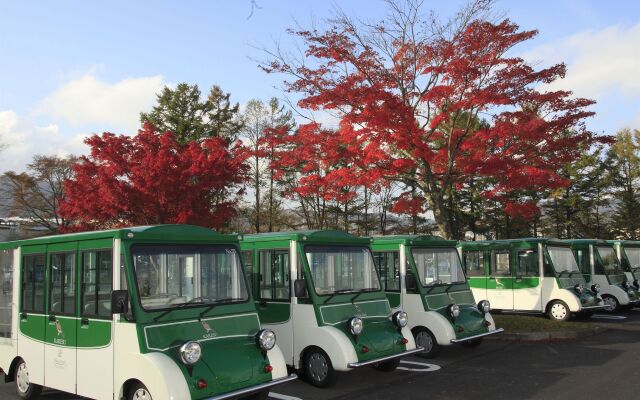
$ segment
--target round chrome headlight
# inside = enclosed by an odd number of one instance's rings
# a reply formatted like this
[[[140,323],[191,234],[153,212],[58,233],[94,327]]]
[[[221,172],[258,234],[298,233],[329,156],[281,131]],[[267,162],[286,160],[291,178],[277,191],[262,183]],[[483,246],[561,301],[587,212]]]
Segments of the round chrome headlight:
[[[599,284],[597,283],[591,286],[591,290],[595,293],[599,293],[601,290],[601,288]]]
[[[393,314],[392,319],[393,323],[400,328],[404,328],[408,323],[408,315],[406,312],[402,311],[397,311],[397,312]]]
[[[582,293],[584,290],[584,285],[581,283],[574,285],[574,289],[579,293]]]
[[[356,336],[360,334],[363,330],[364,325],[362,319],[358,317],[352,317],[347,321],[348,328],[351,333]]]
[[[460,307],[456,304],[451,304],[449,307],[449,313],[453,319],[459,317],[460,313]]]
[[[485,313],[485,314],[490,312],[490,305],[489,301],[485,300],[483,300],[478,303],[478,310],[481,312]]]
[[[192,365],[198,362],[202,355],[202,350],[201,346],[198,342],[190,341],[185,343],[181,346],[179,350],[181,359],[184,364],[188,365]]]
[[[272,350],[276,343],[276,337],[275,333],[271,330],[267,329],[262,329],[264,330],[259,331],[256,337],[256,341],[258,345],[262,350],[267,351]]]

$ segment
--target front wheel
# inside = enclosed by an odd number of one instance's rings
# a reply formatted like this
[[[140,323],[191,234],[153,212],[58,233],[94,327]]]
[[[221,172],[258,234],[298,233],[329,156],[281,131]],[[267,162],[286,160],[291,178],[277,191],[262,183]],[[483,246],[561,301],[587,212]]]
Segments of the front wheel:
[[[551,303],[548,310],[548,316],[551,320],[560,321],[566,321],[570,319],[571,313],[568,307],[564,302],[560,300],[556,300]]]
[[[312,385],[321,388],[327,388],[333,386],[337,381],[337,372],[333,369],[332,364],[327,354],[322,350],[318,348],[311,349],[305,354],[303,367],[306,380]]]
[[[24,360],[20,360],[15,370],[14,379],[16,390],[16,392],[20,399],[31,400],[38,399],[42,390],[42,386],[36,384],[30,383],[29,372],[27,366]]]
[[[373,365],[373,368],[377,370],[383,372],[390,372],[394,371],[398,367],[400,363],[400,359],[396,359],[388,361],[379,363]]]
[[[137,384],[133,386],[129,392],[128,399],[129,400],[152,400],[152,397],[146,386],[141,383],[137,383]]]
[[[615,313],[619,311],[620,311],[620,305],[618,301],[615,297],[608,295],[604,295],[603,298],[604,307],[604,311],[608,313]]]
[[[434,358],[438,354],[440,350],[440,346],[432,332],[425,328],[415,328],[413,332],[416,345],[424,349],[420,352],[415,354],[423,358]]]
[[[476,338],[462,343],[463,346],[469,348],[473,348],[477,347],[482,343],[483,339],[484,338]]]

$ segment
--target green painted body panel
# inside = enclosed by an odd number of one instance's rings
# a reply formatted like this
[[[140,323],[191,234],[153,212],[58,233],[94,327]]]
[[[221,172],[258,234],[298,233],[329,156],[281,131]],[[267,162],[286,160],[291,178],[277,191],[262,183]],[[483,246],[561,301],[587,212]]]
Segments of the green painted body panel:
[[[19,327],[22,334],[37,341],[44,342],[45,338],[45,326],[47,322],[47,317],[43,315],[33,314],[24,314],[20,316]]]
[[[52,344],[56,346],[69,347],[73,348],[77,346],[77,319],[74,317],[66,317],[58,316],[55,321],[47,320],[45,326],[45,344]]]
[[[391,308],[395,309],[401,306],[401,297],[400,292],[396,292],[389,291],[385,292]]]
[[[291,311],[291,306],[290,302],[271,302],[265,303],[257,302],[257,308],[261,323],[270,324],[284,323],[290,319]]]
[[[112,339],[112,322],[108,320],[90,320],[83,323],[81,319],[76,319],[77,327],[77,344],[79,348],[100,348],[110,346]]]

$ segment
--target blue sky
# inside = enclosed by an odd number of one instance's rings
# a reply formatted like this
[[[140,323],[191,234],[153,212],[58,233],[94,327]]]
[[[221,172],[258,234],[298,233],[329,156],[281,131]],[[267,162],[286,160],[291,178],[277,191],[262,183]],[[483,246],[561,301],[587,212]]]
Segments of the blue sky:
[[[314,19],[321,25],[323,19],[331,15],[337,3],[318,1],[277,1],[257,0],[251,17],[252,0],[220,1],[112,1],[108,2],[54,1],[11,2],[0,0],[0,141],[10,144],[0,155],[0,172],[10,169],[22,170],[34,153],[59,154],[84,152],[83,137],[94,132],[134,133],[137,125],[137,114],[153,105],[154,95],[163,85],[181,82],[196,83],[205,91],[214,83],[232,94],[232,100],[243,103],[252,98],[266,99],[282,95],[278,88],[282,77],[266,74],[257,68],[255,60],[264,57],[254,46],[270,45],[277,39],[286,47],[293,43],[284,30],[297,22],[306,27]],[[594,131],[611,133],[624,126],[640,128],[640,1],[506,1],[496,2],[496,9],[526,29],[540,29],[539,37],[515,49],[516,53],[544,65],[565,60],[570,74],[558,86],[599,101],[594,109],[599,114],[587,124]],[[340,7],[348,14],[371,20],[381,19],[386,13],[384,1],[340,1]],[[430,1],[425,4],[443,16],[451,15],[464,1]]]

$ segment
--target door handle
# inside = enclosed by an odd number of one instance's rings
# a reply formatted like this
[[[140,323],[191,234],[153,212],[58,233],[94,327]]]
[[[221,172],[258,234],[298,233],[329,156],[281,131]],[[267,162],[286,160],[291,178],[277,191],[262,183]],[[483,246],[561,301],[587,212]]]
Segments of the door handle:
[[[88,326],[89,324],[89,319],[85,318],[82,318],[81,321],[81,326]]]
[[[49,319],[50,322],[55,322],[56,320],[56,316],[54,315],[49,315],[48,319]]]

